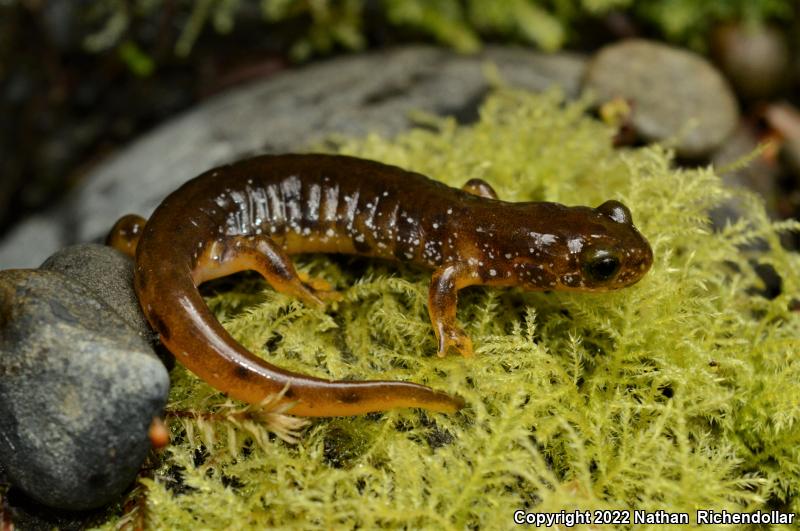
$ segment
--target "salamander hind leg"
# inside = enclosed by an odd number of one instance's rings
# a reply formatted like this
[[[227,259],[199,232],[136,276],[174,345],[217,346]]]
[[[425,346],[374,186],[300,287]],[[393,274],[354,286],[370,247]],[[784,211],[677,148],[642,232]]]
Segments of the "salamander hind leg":
[[[236,236],[212,243],[198,260],[193,272],[194,281],[198,284],[216,278],[247,270],[257,271],[277,291],[298,298],[308,305],[316,307],[324,306],[324,300],[329,300],[333,298],[330,291],[318,289],[311,285],[305,284],[295,268],[290,258],[276,243],[266,236]],[[321,287],[319,283],[314,283]]]
[[[474,178],[469,180],[462,186],[462,190],[477,196],[490,199],[498,199],[498,196],[496,192],[490,184],[483,180],[478,178]]]
[[[106,244],[133,258],[135,255],[138,242],[144,228],[146,221],[143,217],[132,214],[128,214],[119,219],[113,226],[106,239]]]
[[[343,296],[340,292],[335,290],[330,282],[318,277],[313,277],[303,272],[298,272],[298,277],[303,284],[312,288],[317,296],[321,299],[328,302],[332,302],[341,300]]]
[[[475,277],[462,266],[451,264],[442,267],[434,272],[430,283],[428,306],[429,314],[438,342],[438,356],[443,357],[451,347],[465,357],[473,356],[473,349],[471,339],[456,323],[457,291],[462,288],[476,283]]]

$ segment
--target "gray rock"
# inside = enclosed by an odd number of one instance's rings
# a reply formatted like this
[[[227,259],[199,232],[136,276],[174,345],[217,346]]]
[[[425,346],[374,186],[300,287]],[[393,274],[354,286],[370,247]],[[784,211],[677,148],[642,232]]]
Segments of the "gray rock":
[[[38,270],[0,270],[0,459],[11,482],[36,500],[48,506],[76,510],[100,506],[118,497],[134,479],[150,447],[148,429],[153,416],[160,414],[165,404],[169,385],[168,374],[163,365],[149,353],[149,347],[116,313],[94,297],[91,291],[60,273]]]
[[[58,249],[64,246],[69,238],[69,233],[63,229],[63,209],[59,208],[45,213],[34,215],[23,222],[11,228],[0,244],[0,270],[9,268],[22,267],[34,267]]]
[[[118,217],[130,212],[148,216],[163,197],[187,180],[212,167],[254,154],[298,151],[333,134],[362,135],[370,131],[393,136],[411,125],[410,112],[416,111],[455,116],[464,122],[476,119],[478,106],[491,87],[485,72],[486,63],[494,63],[501,78],[509,85],[540,91],[558,84],[570,98],[578,94],[585,63],[584,57],[572,54],[545,54],[523,49],[489,47],[480,55],[467,56],[434,47],[412,46],[370,54],[348,56],[290,71],[236,89],[216,97],[154,130],[97,168],[61,206],[37,217],[37,226],[29,230],[24,223],[0,243],[0,268],[35,266],[57,249],[73,243],[92,240],[105,234]],[[46,235],[46,242],[35,236]]]
[[[677,140],[676,151],[681,156],[696,158],[707,155],[722,143],[732,132],[738,122],[739,115],[738,104],[727,82],[713,66],[701,57],[688,51],[661,44],[638,39],[631,39],[607,46],[598,52],[587,67],[585,87],[594,93],[601,103],[619,97],[630,101],[634,110],[631,119],[634,129],[647,141]]]
[[[765,199],[767,211],[772,215],[776,214],[775,199],[779,193],[777,187],[778,166],[767,162],[763,157],[756,157],[744,165],[736,164],[756,151],[760,141],[756,129],[746,122],[742,122],[728,139],[711,157],[712,164],[721,177],[726,186],[731,189],[743,188],[756,192]],[[740,198],[735,197],[712,210],[709,214],[715,227],[720,228],[739,219],[750,215],[748,205],[743,203]],[[752,243],[748,248],[753,249]]]
[[[101,508],[84,511],[72,511],[47,507],[40,504],[15,487],[8,488],[9,482],[0,462],[0,509],[0,528],[4,531],[12,531],[16,529],[28,531],[51,531],[55,529],[59,531],[80,531],[101,526],[105,522],[109,520],[116,512],[113,504]],[[12,527],[8,528],[9,523]]]
[[[749,21],[723,25],[715,29],[712,38],[712,50],[715,60],[742,97],[750,99],[772,99],[785,85],[790,65],[791,53],[783,34],[778,28],[762,24],[754,24]]]
[[[134,266],[131,259],[113,248],[102,245],[89,243],[73,245],[65,248],[52,255],[41,265],[41,269],[56,271],[65,274],[93,292],[95,296],[117,312],[138,334],[152,345],[156,340],[156,335],[149,326],[140,306],[133,287]]]
[[[782,138],[780,146],[782,157],[789,171],[793,173],[796,180],[800,183],[800,108],[786,102],[781,102],[768,105],[764,114],[767,122],[772,129],[780,134]]]

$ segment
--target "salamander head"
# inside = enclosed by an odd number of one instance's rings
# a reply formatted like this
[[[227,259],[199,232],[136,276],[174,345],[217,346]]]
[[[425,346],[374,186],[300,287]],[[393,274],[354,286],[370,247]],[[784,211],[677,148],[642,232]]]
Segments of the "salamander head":
[[[514,271],[518,286],[528,289],[546,289],[592,291],[602,291],[621,288],[633,284],[642,278],[652,264],[653,254],[649,243],[634,226],[629,209],[619,201],[609,200],[596,208],[578,207],[561,207],[563,211],[552,214],[550,220],[554,231],[527,231],[524,239],[527,250],[517,249]]]

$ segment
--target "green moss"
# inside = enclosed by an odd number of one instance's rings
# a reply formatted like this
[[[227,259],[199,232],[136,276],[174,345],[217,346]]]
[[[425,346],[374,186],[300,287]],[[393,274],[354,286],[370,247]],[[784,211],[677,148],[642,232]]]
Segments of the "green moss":
[[[342,141],[338,151],[397,164],[457,185],[475,176],[493,183],[503,198],[597,205],[609,198],[621,199],[631,208],[636,224],[652,243],[656,260],[650,273],[633,288],[602,294],[526,293],[513,289],[467,289],[461,300],[458,316],[477,346],[477,357],[438,359],[425,305],[429,273],[380,261],[319,257],[303,259],[301,268],[336,283],[345,300],[323,311],[309,309],[249,278],[208,301],[241,343],[280,366],[324,377],[364,379],[385,378],[420,382],[464,396],[468,407],[453,416],[407,410],[350,418],[315,420],[295,446],[269,436],[253,421],[172,419],[173,442],[146,485],[146,499],[139,511],[153,528],[215,528],[314,527],[509,528],[514,509],[545,511],[631,508],[691,513],[700,508],[753,511],[778,508],[800,513],[800,312],[790,312],[791,295],[800,292],[800,259],[780,247],[779,232],[798,225],[770,223],[755,197],[739,194],[750,216],[718,232],[710,229],[706,212],[730,196],[712,169],[675,170],[668,153],[658,147],[616,151],[611,145],[612,130],[586,115],[585,103],[564,103],[559,95],[502,91],[492,96],[482,109],[480,122],[465,128],[445,119],[389,141],[378,137]],[[222,412],[224,398],[177,366],[169,410]],[[755,262],[772,265],[784,280],[782,293],[770,301],[754,292],[762,283],[752,270]],[[739,247],[758,241],[766,250],[750,255]]]
[[[337,49],[361,49],[366,45],[365,26],[372,23],[380,33],[378,39],[392,41],[409,30],[463,52],[473,52],[480,48],[483,39],[532,44],[544,50],[552,51],[581,41],[592,23],[614,11],[625,13],[637,24],[672,42],[688,45],[699,50],[706,50],[710,29],[720,22],[744,20],[757,23],[767,21],[798,22],[795,0],[597,0],[383,0],[369,3],[365,0],[260,0],[261,17],[270,24],[266,29],[294,60],[304,60],[315,54],[325,54]],[[239,0],[175,0],[169,4],[181,33],[174,42],[176,55],[189,55],[195,42],[207,28],[224,35],[234,30],[236,22],[250,18],[258,9],[252,3]],[[137,24],[144,26],[160,23],[163,12],[164,0],[99,0],[86,9],[88,19],[100,24],[100,28],[85,41],[88,48],[97,51],[119,45]],[[140,61],[136,60],[129,65],[136,74]],[[293,36],[291,42],[284,42],[286,30]]]

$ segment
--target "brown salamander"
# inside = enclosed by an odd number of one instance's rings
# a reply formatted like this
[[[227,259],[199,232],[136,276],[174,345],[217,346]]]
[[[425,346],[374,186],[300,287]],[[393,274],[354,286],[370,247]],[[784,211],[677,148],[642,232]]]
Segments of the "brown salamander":
[[[135,288],[146,317],[168,349],[191,371],[228,395],[254,404],[285,389],[284,401],[293,404],[290,414],[306,416],[345,416],[400,407],[420,407],[448,413],[461,407],[458,399],[417,384],[394,381],[331,381],[285,371],[248,352],[226,332],[205,304],[196,287],[206,281],[245,270],[257,270],[275,290],[298,297],[307,304],[319,306],[336,295],[324,281],[300,277],[288,256],[298,253],[346,253],[408,262],[434,270],[429,292],[429,314],[438,343],[439,356],[452,349],[467,357],[473,353],[470,339],[456,323],[457,292],[469,285],[518,286],[526,289],[595,291],[619,288],[635,283],[648,271],[652,261],[652,249],[633,224],[629,209],[614,199],[594,208],[543,202],[510,203],[499,200],[491,186],[479,179],[469,180],[461,191],[400,168],[352,157],[328,155],[281,155],[256,157],[205,172],[168,196],[147,221],[134,215],[120,219],[108,239],[112,245],[136,257]]]

